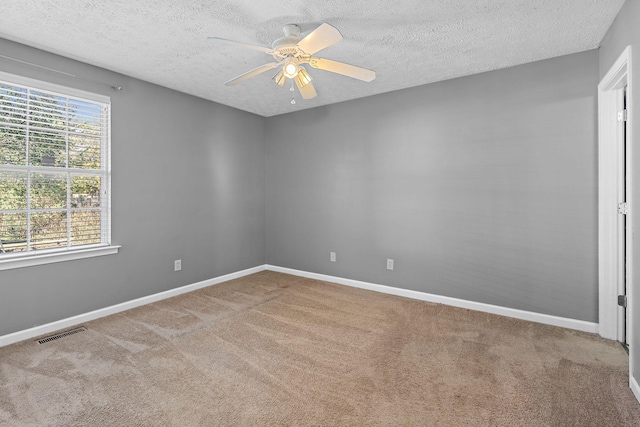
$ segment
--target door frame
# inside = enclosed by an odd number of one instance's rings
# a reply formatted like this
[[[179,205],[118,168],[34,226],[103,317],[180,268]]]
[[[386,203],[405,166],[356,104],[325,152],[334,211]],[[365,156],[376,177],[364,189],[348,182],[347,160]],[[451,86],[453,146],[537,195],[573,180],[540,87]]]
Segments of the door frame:
[[[617,306],[618,285],[620,281],[618,223],[620,215],[617,211],[618,197],[622,165],[620,161],[622,149],[626,148],[626,203],[628,207],[626,235],[626,257],[629,261],[626,266],[627,324],[626,338],[629,345],[629,365],[630,384],[633,384],[633,331],[635,320],[633,301],[634,288],[632,254],[634,243],[632,239],[634,207],[632,200],[633,191],[632,142],[631,113],[632,109],[631,54],[631,46],[627,46],[619,57],[598,85],[598,122],[599,128],[598,157],[599,253],[599,333],[602,337],[614,340],[619,339],[622,326],[621,308]],[[622,95],[620,90],[627,86],[627,107],[628,117],[626,125],[626,147],[618,143],[623,140],[622,129],[617,120],[617,115]],[[640,401],[639,390],[634,389],[636,396]]]

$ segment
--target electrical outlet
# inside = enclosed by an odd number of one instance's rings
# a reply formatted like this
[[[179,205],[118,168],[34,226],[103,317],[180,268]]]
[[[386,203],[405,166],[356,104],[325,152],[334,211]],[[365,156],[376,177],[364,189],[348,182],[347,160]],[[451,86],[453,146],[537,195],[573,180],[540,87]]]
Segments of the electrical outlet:
[[[332,262],[336,262],[336,253],[334,252],[330,252],[330,261]]]
[[[392,259],[387,259],[387,263],[386,268],[389,270],[393,270],[394,268],[394,260]]]
[[[179,259],[174,261],[174,271],[180,271],[182,267],[181,266],[181,260]]]

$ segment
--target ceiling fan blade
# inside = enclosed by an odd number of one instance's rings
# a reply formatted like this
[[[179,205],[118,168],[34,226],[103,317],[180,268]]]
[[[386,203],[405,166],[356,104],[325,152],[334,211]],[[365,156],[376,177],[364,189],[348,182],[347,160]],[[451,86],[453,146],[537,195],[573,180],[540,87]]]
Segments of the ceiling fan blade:
[[[228,44],[238,46],[249,49],[260,51],[269,54],[273,53],[273,49],[257,45],[255,45],[234,41],[216,37],[208,37],[209,40],[213,40],[220,43]]]
[[[236,85],[242,82],[258,75],[265,72],[277,67],[280,64],[277,62],[273,62],[258,67],[254,69],[232,79],[226,82],[225,81],[225,85],[230,86]]]
[[[299,83],[298,79],[294,79],[301,95],[303,99],[311,99],[316,97],[317,93],[312,83],[310,82],[303,86]]]
[[[376,74],[374,71],[363,68],[340,62],[321,58],[311,58],[309,61],[309,65],[315,68],[326,71],[332,72],[350,77],[361,80],[366,82],[370,82],[376,78]]]
[[[340,32],[334,27],[326,23],[324,23],[310,33],[297,43],[297,47],[309,55],[312,55],[322,50],[339,42],[343,38]]]

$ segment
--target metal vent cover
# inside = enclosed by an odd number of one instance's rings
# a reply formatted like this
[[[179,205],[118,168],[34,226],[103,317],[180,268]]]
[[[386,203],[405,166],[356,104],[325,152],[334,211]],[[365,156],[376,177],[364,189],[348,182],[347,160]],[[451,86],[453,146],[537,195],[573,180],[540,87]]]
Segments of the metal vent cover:
[[[64,337],[78,333],[83,332],[87,330],[85,327],[80,327],[75,329],[67,331],[57,334],[42,338],[36,341],[40,344],[44,344]]]

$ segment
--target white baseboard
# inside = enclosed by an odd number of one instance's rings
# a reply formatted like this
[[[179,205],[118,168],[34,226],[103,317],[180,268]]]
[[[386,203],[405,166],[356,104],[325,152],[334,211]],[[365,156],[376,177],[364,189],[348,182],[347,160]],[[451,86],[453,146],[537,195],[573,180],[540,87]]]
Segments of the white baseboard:
[[[266,270],[273,271],[345,285],[419,300],[437,303],[515,318],[577,330],[594,333],[598,333],[598,324],[589,322],[520,310],[443,296],[416,291],[342,278],[265,264],[248,269],[189,285],[140,298],[112,306],[9,334],[0,337],[0,347],[78,325],[96,319],[206,287]],[[635,396],[640,397],[640,390],[636,382]]]
[[[93,320],[124,311],[140,306],[217,284],[230,280],[256,273],[265,270],[265,265],[259,266],[225,275],[151,295],[93,311],[46,324],[2,336],[0,336],[0,347],[46,334],[63,329],[69,328]]]
[[[598,333],[598,324],[596,323],[532,312],[476,302],[410,290],[348,279],[276,266],[266,264],[266,270],[274,271],[304,277],[380,292],[419,300],[437,303],[510,317],[540,323],[593,333]]]
[[[640,404],[640,385],[631,374],[629,384],[632,391],[634,395]]]

